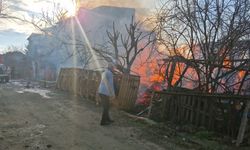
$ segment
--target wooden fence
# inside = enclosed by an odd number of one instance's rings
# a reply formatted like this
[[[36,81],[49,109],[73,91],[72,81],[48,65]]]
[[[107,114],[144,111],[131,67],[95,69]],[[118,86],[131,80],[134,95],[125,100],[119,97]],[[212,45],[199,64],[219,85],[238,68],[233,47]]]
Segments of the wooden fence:
[[[130,110],[134,108],[136,99],[137,99],[137,96],[140,83],[140,78],[139,76],[129,75],[123,75],[120,81],[118,97],[117,96],[118,107],[122,108],[120,109]]]
[[[96,71],[88,70],[73,68],[65,68],[61,69],[57,80],[57,85],[55,86],[59,89],[70,92],[70,93],[93,100],[97,100],[97,91],[101,78],[101,72]],[[118,79],[117,75],[115,78],[118,82],[119,92],[116,100],[115,101],[115,105],[121,109],[128,110],[132,109],[134,106],[137,96],[137,94],[140,82],[140,78],[139,76],[129,75],[123,75]]]
[[[250,100],[250,97],[239,96],[227,95],[216,95],[196,93],[191,93],[189,92],[185,93],[175,92],[154,92],[151,102],[149,114],[149,117],[153,119],[164,120],[172,121],[172,122],[180,124],[191,124],[199,127],[201,126],[206,128],[211,131],[215,131],[229,136],[235,138],[236,138],[238,133],[241,121],[243,111],[247,101]],[[245,133],[245,138],[250,139],[249,131],[250,127],[250,123],[248,121],[247,129]]]

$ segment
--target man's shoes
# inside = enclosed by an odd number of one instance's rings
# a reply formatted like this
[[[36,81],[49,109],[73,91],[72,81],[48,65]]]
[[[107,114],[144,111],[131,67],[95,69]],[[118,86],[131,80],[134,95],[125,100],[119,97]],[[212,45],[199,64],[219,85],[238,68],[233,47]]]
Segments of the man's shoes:
[[[108,122],[110,123],[114,123],[114,120],[109,119]]]
[[[103,122],[101,122],[100,125],[102,126],[109,125],[111,123],[107,121]]]
[[[105,126],[103,125],[108,125],[114,122],[114,121],[110,119],[110,120],[105,121],[101,121],[100,125]]]

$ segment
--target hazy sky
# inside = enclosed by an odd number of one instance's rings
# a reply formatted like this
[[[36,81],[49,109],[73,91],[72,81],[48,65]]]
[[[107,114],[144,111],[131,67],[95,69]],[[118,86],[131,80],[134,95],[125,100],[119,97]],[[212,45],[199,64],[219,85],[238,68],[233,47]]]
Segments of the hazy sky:
[[[29,19],[33,16],[37,15],[43,11],[48,11],[53,9],[55,3],[68,10],[72,13],[74,6],[71,0],[2,0],[4,5],[5,11],[13,16],[17,16],[23,18]],[[31,26],[22,22],[16,22],[0,19],[0,53],[9,46],[12,45],[20,47],[24,47],[27,43],[27,37],[36,30]],[[129,7],[136,8],[139,10],[147,9],[151,9],[155,8],[156,2],[158,0],[78,0],[77,3],[79,5],[90,8],[96,7],[102,5],[110,5],[124,7]]]

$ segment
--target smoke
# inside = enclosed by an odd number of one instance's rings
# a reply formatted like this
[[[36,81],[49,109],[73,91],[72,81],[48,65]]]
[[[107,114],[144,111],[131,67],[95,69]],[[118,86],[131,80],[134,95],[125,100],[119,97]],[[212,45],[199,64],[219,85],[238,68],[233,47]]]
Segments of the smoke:
[[[89,7],[87,8],[92,8],[104,5],[110,6],[125,7],[139,8],[143,8],[146,7],[142,5],[144,5],[141,0],[140,1],[138,0],[128,0],[124,1],[118,0],[78,0],[78,4],[79,2],[80,6]],[[149,0],[145,0],[147,1]],[[143,2],[145,2],[144,0]]]
[[[78,6],[80,7],[89,8],[93,8],[101,6],[111,6],[122,7],[135,8],[136,10],[137,19],[138,18],[143,19],[150,15],[150,10],[154,9],[156,4],[156,1],[154,0],[78,0]]]

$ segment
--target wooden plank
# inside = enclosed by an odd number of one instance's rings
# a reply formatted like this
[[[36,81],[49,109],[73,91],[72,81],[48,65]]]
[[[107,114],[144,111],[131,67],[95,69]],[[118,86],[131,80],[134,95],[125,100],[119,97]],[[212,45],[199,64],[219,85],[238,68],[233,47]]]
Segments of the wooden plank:
[[[191,115],[191,122],[189,123],[194,124],[195,120],[194,122],[195,118],[195,102],[196,100],[194,96],[192,96],[191,99],[191,108],[192,106]]]
[[[182,109],[181,105],[182,97],[184,96],[179,96],[175,99],[177,100],[176,103],[177,101],[176,106],[176,115],[175,119],[176,117],[176,122],[179,123],[180,123],[181,119],[181,107]]]
[[[57,78],[56,83],[56,88],[59,89],[60,89],[61,85],[60,86],[61,82],[62,74],[62,70],[60,70],[60,71]]]
[[[147,116],[150,118],[152,113],[152,109],[154,106],[153,107],[154,102],[153,102],[155,98],[155,92],[153,92],[150,99],[150,102],[148,114]]]
[[[171,105],[172,103],[171,110],[172,108],[171,113],[172,111],[170,118],[171,116],[171,121],[174,122],[176,121],[176,118],[177,114],[176,116],[177,112],[177,103],[176,105],[177,101],[177,100],[175,96],[171,96]]]
[[[131,75],[130,79],[131,78],[130,84],[131,82],[131,87],[129,89],[133,92],[129,92],[131,93],[131,97],[129,102],[130,102],[128,106],[129,108],[127,109],[130,109],[134,107],[136,99],[137,99],[138,91],[140,83],[140,79],[137,77],[132,77]]]
[[[202,119],[201,117],[202,121],[201,119],[201,125],[204,127],[208,126],[207,125],[206,121],[207,113],[206,114],[207,110],[208,105],[207,107],[208,103],[207,105],[207,99],[206,98],[202,100],[203,102],[203,110],[201,110],[202,112]]]
[[[163,101],[162,106],[161,118],[163,119],[167,119],[168,118],[167,107],[169,101],[169,97],[165,96],[166,97],[162,97],[162,103]]]
[[[197,103],[195,110],[195,114],[196,112],[195,117],[195,126],[199,126],[199,122],[200,108],[200,99],[199,101],[197,97],[196,101],[196,105]]]
[[[191,112],[189,108],[190,106],[190,96],[187,96],[186,103],[186,107],[185,118],[185,122],[190,122],[190,116]]]
[[[135,101],[137,97],[138,87],[139,89],[139,84],[140,82],[139,77],[135,76],[127,75],[123,75],[121,80],[120,91],[118,96],[119,106],[122,109],[128,110],[134,107]]]
[[[185,121],[190,122],[191,122],[191,116],[192,108],[191,101],[192,97],[190,96],[188,96],[188,106],[187,104],[188,108],[188,111],[187,120]]]
[[[209,123],[208,129],[213,130],[214,130],[214,123],[215,117],[214,119],[215,115],[214,117],[215,111],[214,113],[215,109],[214,110],[215,106],[214,105],[215,99],[212,100],[208,100],[208,104],[209,116],[209,120],[208,125]]]
[[[184,113],[184,108],[185,110],[184,105],[184,104],[186,97],[187,96],[180,96],[179,103],[178,108],[179,106],[179,116],[178,120],[179,118],[178,122],[183,123]]]

